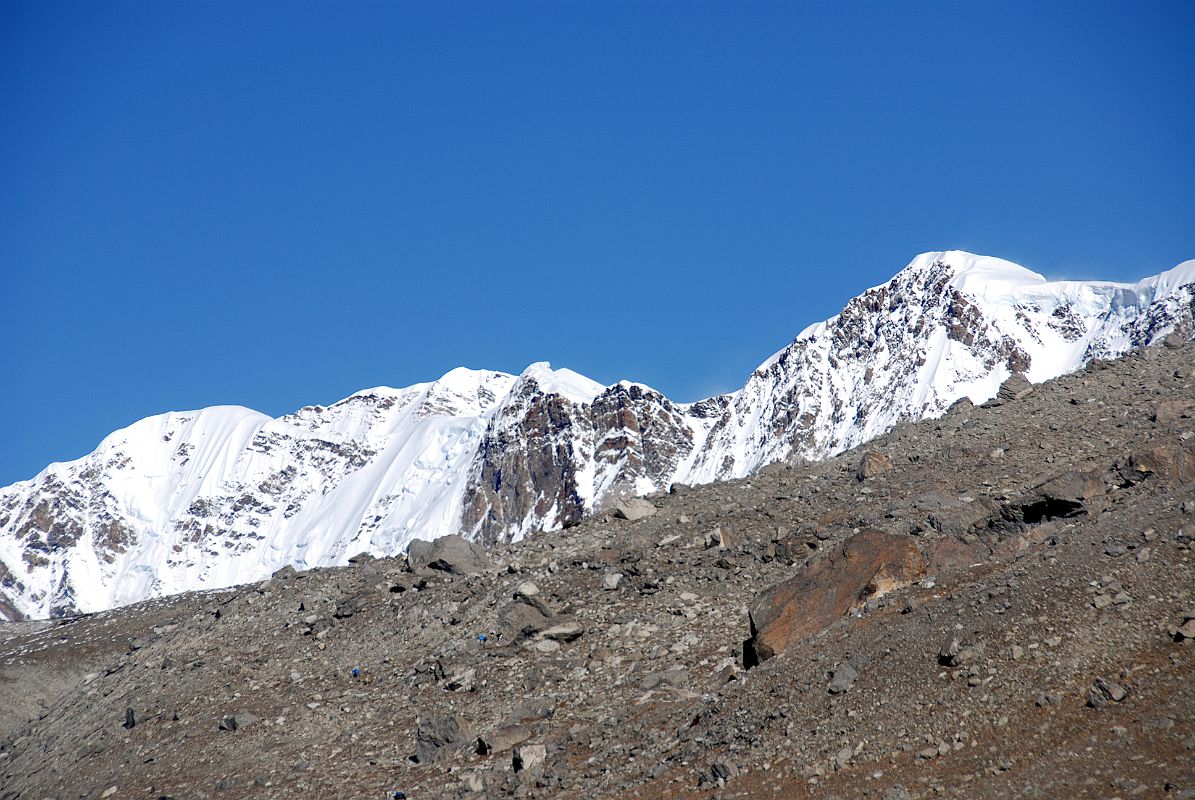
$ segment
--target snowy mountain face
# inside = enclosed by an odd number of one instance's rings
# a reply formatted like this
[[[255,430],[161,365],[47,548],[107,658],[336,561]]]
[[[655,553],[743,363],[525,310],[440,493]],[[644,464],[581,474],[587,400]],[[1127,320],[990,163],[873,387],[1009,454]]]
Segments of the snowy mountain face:
[[[808,328],[751,374],[742,390],[694,403],[676,403],[644,385],[622,382],[606,388],[575,373],[535,363],[519,376],[457,368],[433,383],[362,391],[328,407],[310,406],[277,420],[238,406],[152,416],[110,435],[88,457],[50,466],[28,481],[0,489],[0,618],[43,617],[98,610],[154,596],[258,580],[287,564],[302,568],[342,563],[360,551],[393,555],[412,541],[458,532],[488,542],[517,539],[533,529],[556,529],[625,497],[665,489],[674,482],[697,483],[740,477],[776,460],[825,458],[880,435],[900,421],[938,415],[959,399],[988,400],[1013,371],[1037,383],[1075,369],[1093,358],[1110,358],[1177,332],[1190,339],[1195,329],[1195,260],[1135,284],[1051,281],[1009,262],[954,251],[921,255],[891,280],[852,299],[837,316]]]

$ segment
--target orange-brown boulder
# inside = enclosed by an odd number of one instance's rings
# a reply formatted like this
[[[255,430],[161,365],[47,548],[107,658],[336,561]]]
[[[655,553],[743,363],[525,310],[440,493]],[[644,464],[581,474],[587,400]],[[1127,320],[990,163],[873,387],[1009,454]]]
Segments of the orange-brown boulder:
[[[1195,483],[1195,442],[1177,446],[1159,445],[1149,450],[1133,454],[1130,463],[1131,477],[1137,480],[1153,475],[1158,476],[1171,485],[1183,485]]]
[[[926,573],[926,561],[911,538],[868,529],[854,535],[823,557],[808,564],[797,575],[766,590],[757,596],[750,611],[751,638],[745,643],[745,659],[748,666],[753,666],[782,652],[798,642],[821,631],[850,611],[868,600],[921,579]]]

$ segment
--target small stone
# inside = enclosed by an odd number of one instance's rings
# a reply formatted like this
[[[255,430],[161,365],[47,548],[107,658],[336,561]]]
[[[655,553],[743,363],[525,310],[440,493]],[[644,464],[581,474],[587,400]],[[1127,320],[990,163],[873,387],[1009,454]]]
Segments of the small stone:
[[[1126,551],[1124,546],[1116,544],[1105,546],[1105,554],[1112,557],[1121,557]]]
[[[1106,594],[1098,594],[1093,598],[1092,603],[1096,609],[1100,609],[1105,608],[1111,605],[1113,601],[1112,595]]]
[[[106,789],[100,794],[100,798],[107,798],[113,796],[118,790],[117,786],[113,785]]]
[[[849,763],[853,755],[853,749],[849,746],[845,746],[836,753],[834,761],[836,769],[841,770]]]
[[[541,593],[538,587],[534,582],[526,581],[519,584],[515,592],[518,597],[529,598],[538,596]]]
[[[1094,683],[1088,698],[1088,707],[1097,708],[1105,705],[1107,701],[1120,702],[1128,696],[1128,689],[1114,682],[1108,681],[1103,678],[1098,678]]]
[[[603,589],[609,591],[617,590],[623,577],[623,574],[615,572],[606,574],[603,579]]]
[[[1010,654],[1012,660],[1017,661],[1023,657],[1024,653],[1024,649],[1016,644],[1011,647]]]
[[[222,719],[218,726],[220,730],[235,731],[253,724],[260,721],[258,717],[251,713],[246,711],[240,711],[235,714]]]

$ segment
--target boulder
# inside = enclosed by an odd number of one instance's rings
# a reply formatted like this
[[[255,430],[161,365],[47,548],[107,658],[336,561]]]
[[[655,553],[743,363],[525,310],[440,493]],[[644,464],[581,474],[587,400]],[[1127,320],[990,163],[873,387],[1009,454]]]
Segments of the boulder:
[[[416,752],[412,760],[421,764],[431,763],[437,759],[447,750],[465,741],[467,737],[460,719],[453,715],[430,713],[418,719],[416,735]]]
[[[856,472],[857,479],[862,481],[894,470],[894,465],[890,458],[879,451],[869,450],[863,456],[858,465]]]
[[[408,561],[413,569],[428,568],[458,575],[466,575],[486,571],[490,566],[489,558],[482,547],[457,535],[449,535],[430,541],[416,540],[411,542],[408,549]]]
[[[260,721],[257,716],[247,711],[242,710],[233,715],[223,718],[218,726],[220,730],[235,731]]]
[[[780,653],[800,641],[824,629],[853,609],[861,606],[868,600],[919,580],[925,575],[926,561],[911,538],[866,529],[848,539],[822,557],[802,568],[797,575],[766,590],[756,597],[749,612],[751,636],[745,644],[745,664],[753,666]]]
[[[547,755],[546,746],[542,744],[522,744],[514,748],[512,760],[512,767],[515,772],[534,771],[542,767]]]
[[[438,670],[443,688],[448,691],[456,691],[461,690],[471,692],[476,690],[477,686],[476,668],[466,664],[460,663],[453,664],[439,664]]]
[[[499,615],[499,622],[504,638],[510,641],[515,641],[532,636],[548,628],[550,624],[549,618],[536,607],[528,603],[522,602],[513,602]]]
[[[514,725],[508,725],[486,734],[480,735],[477,739],[476,753],[480,755],[494,755],[510,751],[530,738],[532,732],[530,728]]]
[[[1019,401],[1034,393],[1034,387],[1022,373],[1015,372],[1002,383],[997,393],[997,398],[1004,401]]]
[[[648,500],[641,498],[631,498],[620,501],[613,507],[612,512],[614,517],[632,522],[649,517],[658,512],[655,506]]]
[[[584,628],[580,623],[573,621],[568,621],[553,625],[542,631],[541,636],[544,638],[562,642],[571,642],[581,637],[584,632]]]
[[[1134,453],[1130,460],[1127,477],[1134,483],[1151,476],[1157,476],[1170,485],[1183,485],[1195,483],[1195,439],[1176,446],[1159,445],[1151,449]]]
[[[843,662],[834,668],[831,681],[828,687],[829,694],[839,694],[844,693],[850,690],[858,676],[857,671],[849,660]]]

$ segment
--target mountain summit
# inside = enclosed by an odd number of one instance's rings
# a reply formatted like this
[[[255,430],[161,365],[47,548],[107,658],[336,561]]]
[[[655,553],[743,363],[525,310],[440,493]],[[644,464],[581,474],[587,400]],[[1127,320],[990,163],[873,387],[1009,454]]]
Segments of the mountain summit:
[[[35,477],[0,490],[0,618],[43,617],[105,609],[150,597],[258,580],[286,564],[302,568],[343,563],[354,553],[396,554],[413,541],[459,532],[485,542],[517,540],[531,530],[558,528],[628,497],[667,489],[670,485],[738,478],[777,460],[819,460],[879,436],[901,421],[937,416],[961,398],[985,402],[1013,372],[1037,383],[1154,342],[1175,331],[1190,339],[1195,328],[1195,260],[1134,284],[1051,280],[1008,261],[956,251],[921,254],[889,281],[852,299],[838,315],[809,327],[754,371],[740,390],[694,403],[677,403],[645,385],[623,381],[606,388],[572,371],[534,363],[520,375],[459,368],[428,384],[365,390],[327,407],[309,406],[277,419],[232,405],[149,417],[106,437],[94,452],[73,462],[51,464]]]

